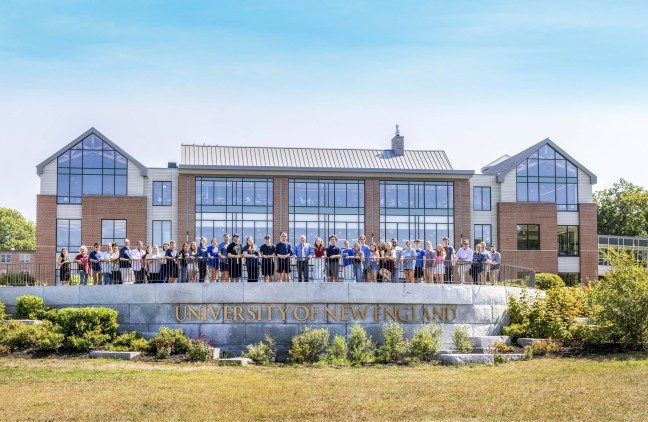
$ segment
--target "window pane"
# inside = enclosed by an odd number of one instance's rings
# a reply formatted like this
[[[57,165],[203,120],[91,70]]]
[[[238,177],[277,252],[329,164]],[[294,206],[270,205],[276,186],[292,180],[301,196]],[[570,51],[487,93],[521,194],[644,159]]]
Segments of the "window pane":
[[[437,208],[448,208],[448,191],[447,186],[437,186]]]
[[[539,151],[539,158],[543,159],[554,159],[555,157],[555,151],[548,145],[544,145]]]
[[[102,176],[96,175],[84,175],[83,178],[83,194],[96,195],[100,195],[102,192]]]
[[[483,191],[483,202],[482,209],[485,210],[491,210],[491,189],[489,188],[484,188]]]
[[[70,163],[70,151],[66,151],[66,152],[59,156],[58,159],[57,163],[58,167],[69,167]]]
[[[538,202],[539,200],[539,192],[538,183],[528,183],[528,201],[531,202]]]
[[[555,177],[555,161],[553,160],[540,160],[539,163],[539,176],[542,177]]]
[[[526,177],[527,175],[527,162],[525,159],[525,161],[518,165],[517,168],[517,176]]]
[[[71,152],[71,167],[80,168],[82,168],[83,164],[82,160],[83,154],[84,153],[80,150],[74,150],[74,148]]]
[[[477,210],[482,210],[482,200],[483,202],[482,195],[482,188],[480,187],[475,187],[474,190],[474,199],[473,197],[474,203],[474,209]]]
[[[83,153],[83,168],[102,168],[102,154],[101,150],[98,151],[94,150],[85,150]]]
[[[529,159],[528,162],[528,176],[538,176],[538,160],[536,159]]]
[[[517,186],[517,201],[522,202],[526,202],[528,201],[527,190],[527,183],[519,183],[518,181]]]
[[[125,176],[115,176],[115,195],[126,195],[127,193],[127,177]]]
[[[125,169],[127,168],[127,161],[125,157],[117,152],[115,152],[115,166],[116,168]]]
[[[540,183],[540,202],[555,202],[555,186],[554,184],[546,183]]]

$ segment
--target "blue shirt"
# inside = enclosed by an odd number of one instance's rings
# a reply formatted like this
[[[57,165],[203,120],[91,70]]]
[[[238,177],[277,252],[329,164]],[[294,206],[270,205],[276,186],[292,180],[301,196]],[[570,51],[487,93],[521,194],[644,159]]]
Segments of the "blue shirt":
[[[205,246],[199,245],[197,248],[197,252],[196,256],[202,260],[206,260],[207,258],[207,252],[208,248]]]
[[[130,251],[126,246],[125,246],[120,249],[119,256],[120,261],[119,262],[119,267],[122,268],[130,268]],[[121,259],[128,259],[129,261],[121,261]]]
[[[407,270],[413,270],[415,266],[415,262],[417,255],[416,251],[413,249],[409,250],[405,249],[403,249],[400,255],[403,257],[403,268]]]
[[[292,255],[292,245],[289,243],[283,243],[281,242],[276,245],[275,250],[277,255]]]
[[[295,246],[294,250],[294,254],[298,259],[302,257],[302,248],[303,250],[303,255],[306,257],[310,257],[314,255],[313,249],[311,245],[307,243],[303,244],[303,245],[300,243]]]
[[[353,261],[352,259],[347,257],[354,256],[354,252],[353,249],[343,249],[341,255],[342,253],[343,261],[343,266],[347,266],[352,265]]]
[[[249,246],[246,245],[243,249],[243,253],[247,253],[249,255],[253,255],[257,257],[259,256],[259,250],[257,249],[253,252],[249,252]],[[246,259],[246,263],[250,265],[258,265],[259,263],[259,259],[257,258],[251,258],[247,257]]]
[[[218,246],[218,254],[219,252],[222,256],[223,257],[219,260],[223,263],[227,263],[227,248],[229,245],[229,243],[222,241]]]
[[[208,265],[214,268],[217,264],[218,260],[219,259],[213,258],[217,256],[218,250],[218,246],[212,246],[210,245],[207,249],[206,253],[212,257],[212,258],[207,257],[209,258]]]
[[[425,250],[423,249],[416,249],[417,258],[416,263],[416,267],[420,267],[419,268],[423,267],[423,258],[425,255]]]
[[[370,262],[370,248],[365,243],[365,245],[360,247],[362,252],[363,252],[364,258],[364,263],[365,267],[368,267]]]

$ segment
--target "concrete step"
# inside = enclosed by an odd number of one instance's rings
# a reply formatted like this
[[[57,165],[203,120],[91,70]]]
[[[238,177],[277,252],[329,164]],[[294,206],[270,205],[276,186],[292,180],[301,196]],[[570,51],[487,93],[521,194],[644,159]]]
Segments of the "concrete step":
[[[499,342],[503,342],[507,344],[507,345],[511,345],[511,338],[508,336],[474,336],[468,338],[472,341],[475,348],[488,348],[493,344]]]
[[[139,356],[142,352],[122,351],[91,351],[89,357],[94,358],[117,359],[130,360],[137,356]]]
[[[535,341],[541,342],[545,342],[549,341],[547,339],[539,338],[518,338],[517,341],[518,346],[523,347],[530,345]]]
[[[454,366],[474,364],[494,364],[494,359],[492,354],[478,354],[474,353],[472,354],[444,354],[439,356],[441,363],[445,365]]]

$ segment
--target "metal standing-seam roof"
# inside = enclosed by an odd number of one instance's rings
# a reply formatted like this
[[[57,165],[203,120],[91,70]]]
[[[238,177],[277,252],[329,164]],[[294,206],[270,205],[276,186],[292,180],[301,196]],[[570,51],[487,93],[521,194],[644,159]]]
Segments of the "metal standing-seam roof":
[[[402,156],[396,156],[392,150],[358,149],[299,148],[192,145],[182,144],[180,169],[245,169],[268,170],[275,169],[318,170],[393,172],[418,172],[468,174],[474,174],[474,171],[462,171],[454,170],[445,152],[441,151],[406,150]]]

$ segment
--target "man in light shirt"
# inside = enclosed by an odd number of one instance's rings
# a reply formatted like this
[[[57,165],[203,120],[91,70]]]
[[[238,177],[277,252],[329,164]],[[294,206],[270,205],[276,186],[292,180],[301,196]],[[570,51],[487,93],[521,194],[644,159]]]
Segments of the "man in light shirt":
[[[309,264],[309,259],[313,256],[314,252],[312,246],[306,242],[306,238],[303,234],[300,238],[300,243],[295,246],[295,251],[294,253],[297,259],[298,282],[308,282]]]
[[[464,239],[462,243],[462,247],[456,252],[457,262],[459,266],[460,281],[463,284],[465,280],[466,274],[470,269],[473,256],[473,251],[469,247],[469,241]]]

